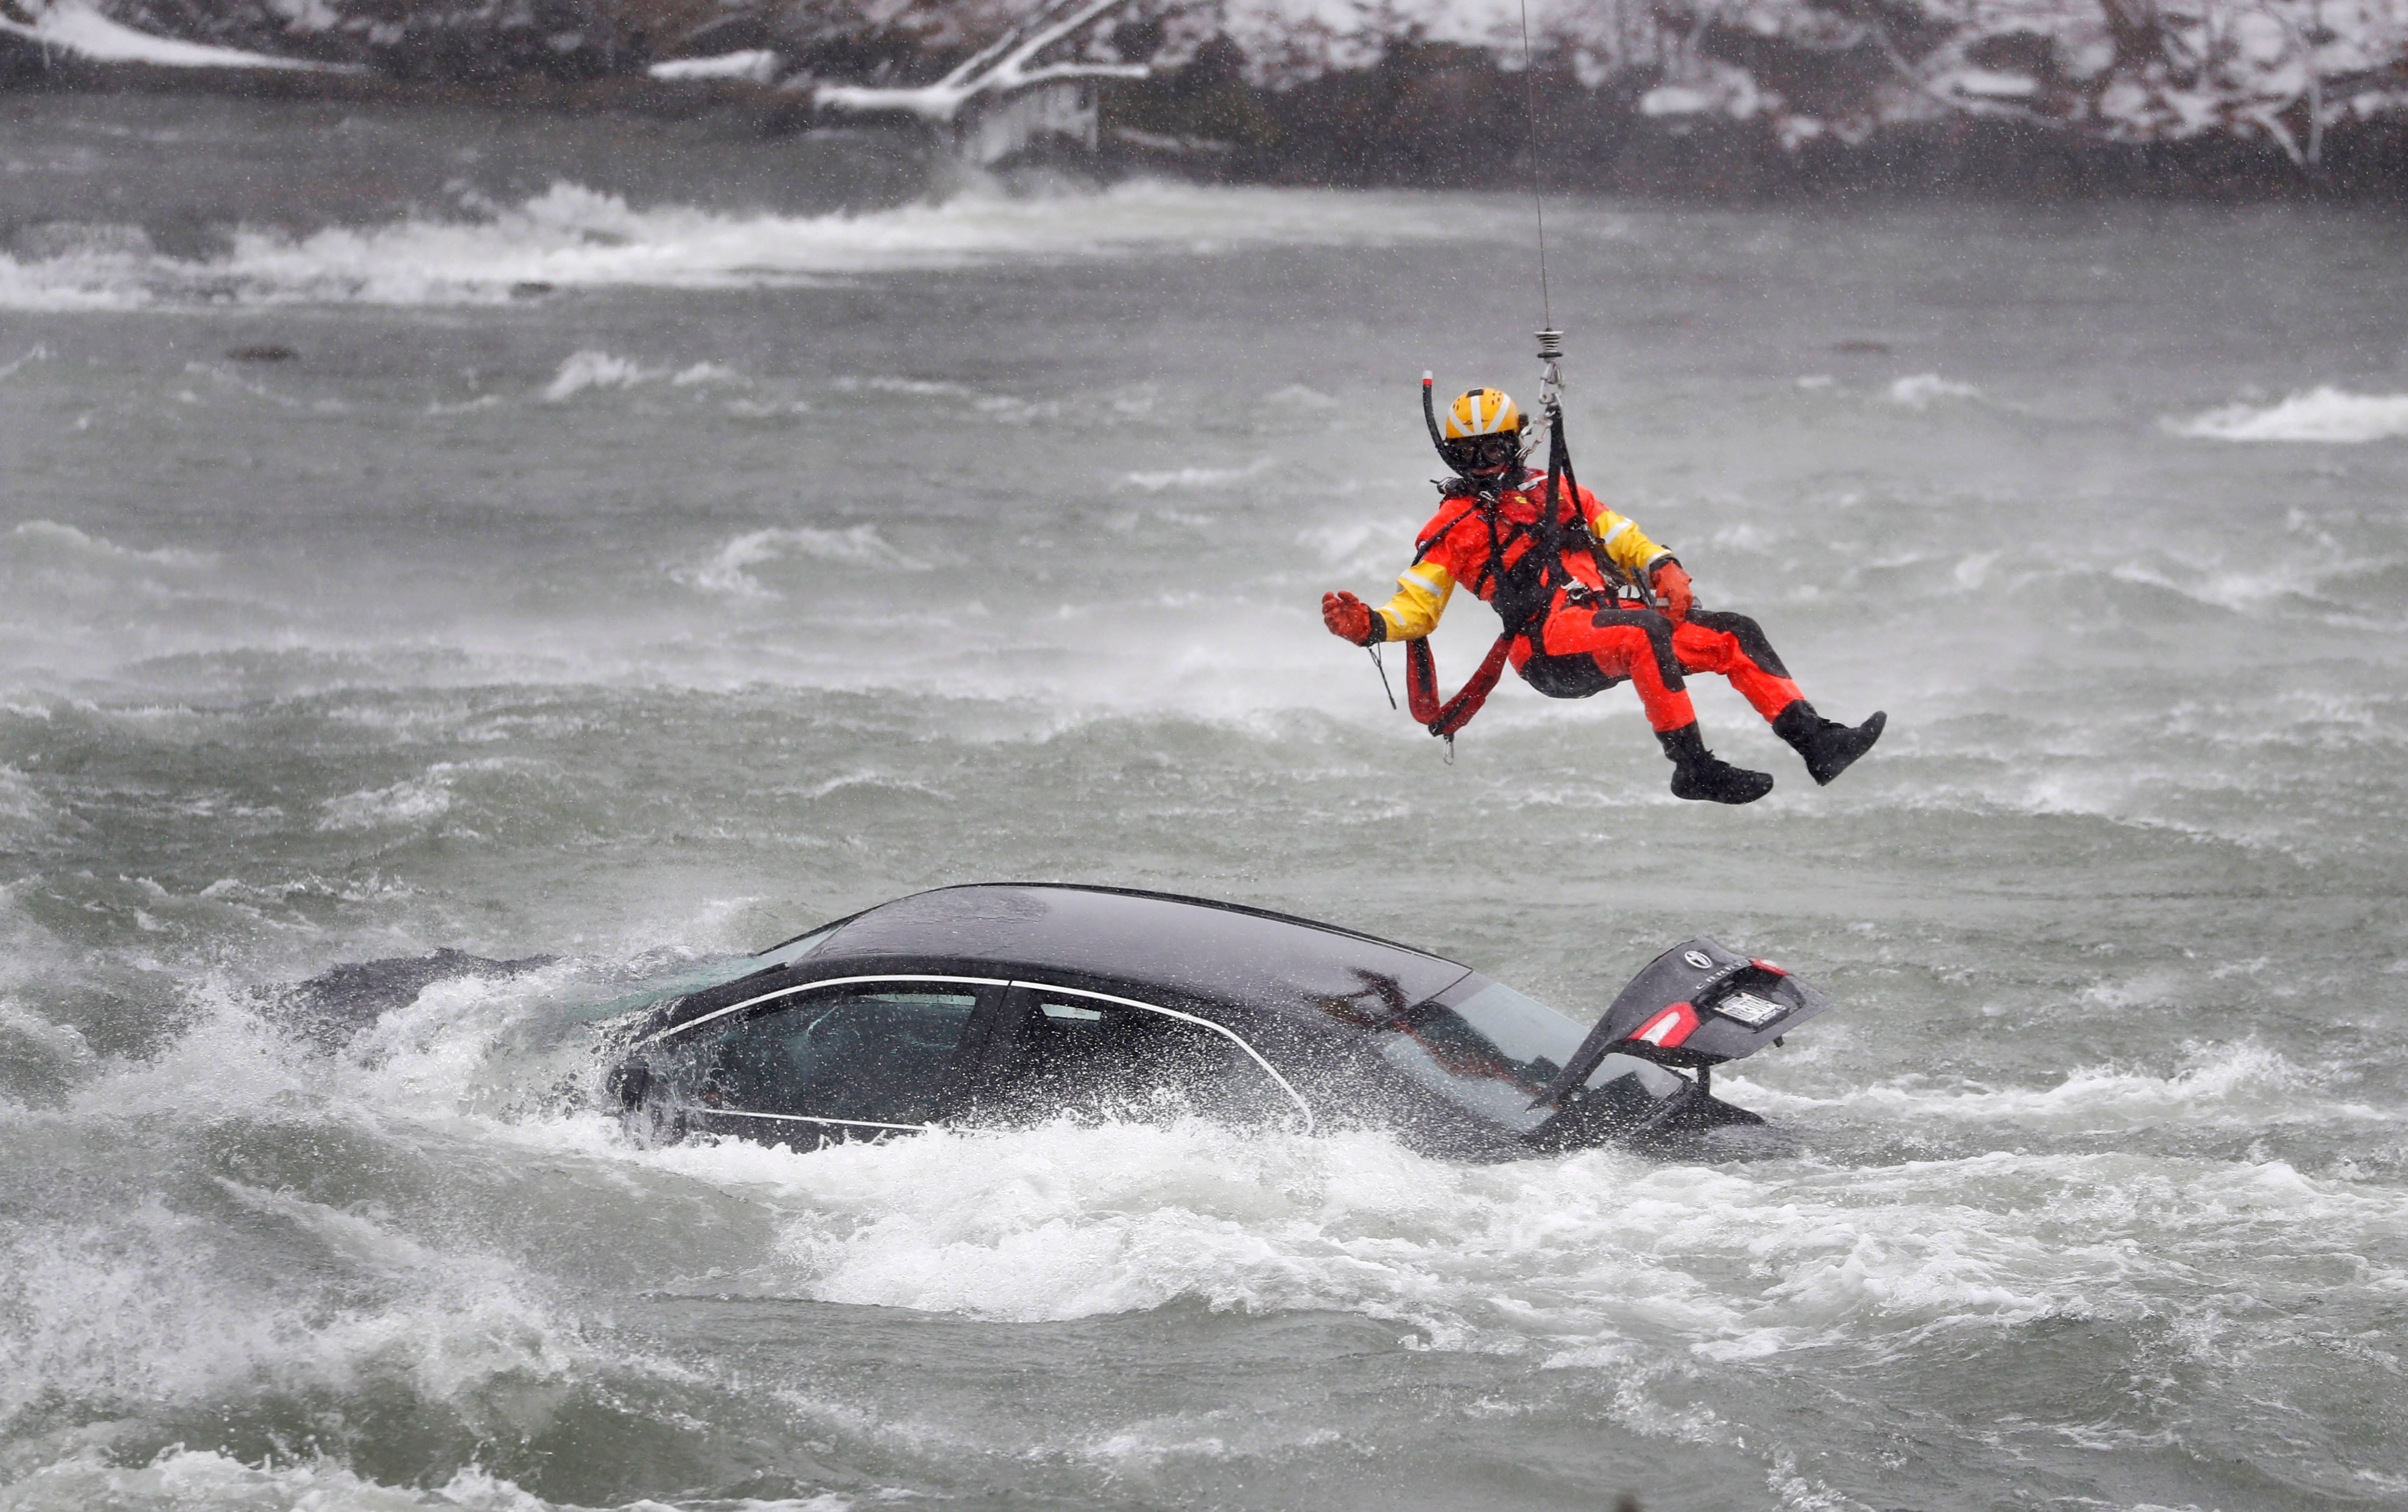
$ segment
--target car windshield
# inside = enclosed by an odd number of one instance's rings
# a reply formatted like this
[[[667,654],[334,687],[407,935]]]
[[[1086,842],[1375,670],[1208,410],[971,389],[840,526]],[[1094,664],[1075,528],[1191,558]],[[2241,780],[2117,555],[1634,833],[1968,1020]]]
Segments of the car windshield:
[[[838,926],[834,923],[757,954],[714,958],[685,965],[666,975],[650,979],[639,988],[580,1012],[580,1018],[604,1018],[652,1006],[672,997],[684,997],[800,960],[824,943]]]
[[[844,920],[840,920],[812,930],[779,945],[740,960],[751,971],[759,971],[791,964],[807,957],[820,946]],[[726,979],[731,980],[747,972],[736,971]]]
[[[1488,982],[1452,1006],[1426,1001],[1391,1020],[1378,1048],[1391,1063],[1461,1106],[1523,1133],[1535,1130],[1550,1116],[1551,1109],[1531,1106],[1576,1052],[1586,1032],[1564,1015],[1501,983]],[[1637,1075],[1649,1094],[1660,1098],[1678,1087],[1682,1080],[1667,1070],[1627,1056],[1607,1056],[1585,1083],[1593,1088],[1625,1075]]]

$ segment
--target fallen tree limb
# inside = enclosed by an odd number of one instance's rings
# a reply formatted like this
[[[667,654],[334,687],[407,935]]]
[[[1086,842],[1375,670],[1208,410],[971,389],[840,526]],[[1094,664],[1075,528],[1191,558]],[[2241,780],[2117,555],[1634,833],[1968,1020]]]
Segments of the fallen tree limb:
[[[1128,0],[1052,0],[932,84],[910,87],[824,84],[817,87],[813,98],[823,107],[853,113],[901,113],[939,125],[955,122],[965,106],[982,95],[1006,95],[1034,86],[1063,80],[1148,78],[1151,65],[1140,63],[1036,63],[1040,54],[1126,4]]]

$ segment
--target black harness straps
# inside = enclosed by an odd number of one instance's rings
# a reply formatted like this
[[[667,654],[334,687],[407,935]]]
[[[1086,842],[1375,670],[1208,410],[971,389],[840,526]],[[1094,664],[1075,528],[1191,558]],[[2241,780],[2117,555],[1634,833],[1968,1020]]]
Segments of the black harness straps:
[[[1609,558],[1583,519],[1567,526],[1560,518],[1564,497],[1578,498],[1559,404],[1548,405],[1550,441],[1545,488],[1538,521],[1528,526],[1504,517],[1499,489],[1458,477],[1440,485],[1446,498],[1469,498],[1467,506],[1417,541],[1414,566],[1460,524],[1478,513],[1488,526],[1490,551],[1471,588],[1494,605],[1505,627],[1471,678],[1450,699],[1440,697],[1434,658],[1426,637],[1412,641],[1408,652],[1408,701],[1412,715],[1434,736],[1449,739],[1477,713],[1499,679],[1516,640],[1528,640],[1534,654],[1543,655],[1542,628],[1559,590],[1576,598],[1596,593],[1566,571],[1567,530],[1576,530],[1595,559],[1611,600],[1627,578]],[[1424,412],[1434,444],[1441,441],[1432,405],[1429,376],[1424,380]],[[1599,684],[1557,696],[1583,696],[1608,684]],[[1519,554],[1507,561],[1516,541],[1525,543]]]

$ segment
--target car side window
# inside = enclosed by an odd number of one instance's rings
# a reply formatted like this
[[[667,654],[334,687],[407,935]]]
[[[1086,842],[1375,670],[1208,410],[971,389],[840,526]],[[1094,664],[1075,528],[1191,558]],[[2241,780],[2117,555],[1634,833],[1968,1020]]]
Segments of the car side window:
[[[709,1111],[912,1126],[929,1121],[979,1001],[973,990],[898,983],[808,991],[767,1012],[727,1025],[708,1027],[671,1045],[666,1071],[672,1094],[683,1104]]]
[[[1189,1114],[1245,1123],[1283,1123],[1299,1116],[1298,1102],[1241,1044],[1219,1029],[1160,1011],[1040,988],[1022,987],[1006,1015],[1007,1028],[968,1121],[1039,1122],[1061,1116],[1080,1121],[1167,1121]]]

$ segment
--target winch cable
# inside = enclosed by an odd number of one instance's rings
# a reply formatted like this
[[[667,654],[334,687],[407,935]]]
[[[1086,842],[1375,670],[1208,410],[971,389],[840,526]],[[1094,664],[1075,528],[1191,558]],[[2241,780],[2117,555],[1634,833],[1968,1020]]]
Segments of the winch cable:
[[[1526,97],[1526,158],[1536,222],[1539,273],[1542,306],[1542,328],[1553,332],[1540,166],[1540,122],[1534,50],[1531,45],[1526,0],[1520,0],[1520,20],[1525,56]]]
[[[1542,377],[1541,407],[1552,429],[1560,422],[1561,361],[1563,335],[1553,324],[1541,177],[1542,137],[1535,52],[1530,35],[1527,0],[1520,0],[1520,19],[1525,58],[1526,109],[1526,162],[1528,185],[1533,203],[1539,280],[1541,297],[1541,326],[1535,334]]]
[[[1549,468],[1538,534],[1542,581],[1559,567],[1562,539],[1558,519],[1562,484],[1569,481],[1577,497],[1568,449],[1564,441],[1561,407],[1563,333],[1553,324],[1540,161],[1541,146],[1539,98],[1535,51],[1531,42],[1526,0],[1520,0],[1519,10],[1525,63],[1526,104],[1526,165],[1533,205],[1542,324],[1534,334],[1542,378],[1541,406],[1548,428]],[[1433,657],[1426,636],[1410,641],[1408,652],[1408,694],[1415,719],[1445,742],[1447,762],[1453,764],[1455,734],[1482,706],[1502,672],[1516,631],[1510,627],[1496,642],[1469,682],[1452,699],[1440,697]],[[1443,457],[1446,447],[1435,412],[1432,370],[1422,374],[1422,408],[1430,441]],[[1393,709],[1397,702],[1376,643],[1368,647]]]

